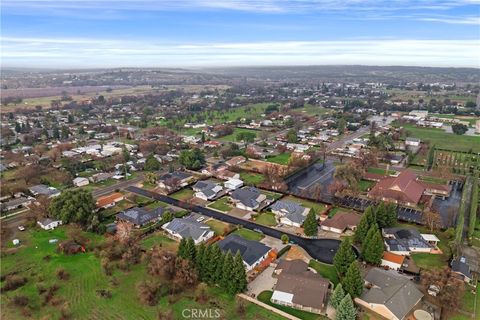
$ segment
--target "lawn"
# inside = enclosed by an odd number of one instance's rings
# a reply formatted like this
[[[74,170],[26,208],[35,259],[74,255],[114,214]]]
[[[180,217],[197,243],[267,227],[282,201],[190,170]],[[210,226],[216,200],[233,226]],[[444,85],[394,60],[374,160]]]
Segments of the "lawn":
[[[231,225],[218,220],[212,219],[209,220],[204,223],[209,226],[215,233],[217,235],[221,236],[228,232],[232,227]]]
[[[259,131],[245,128],[234,128],[234,130],[232,134],[221,137],[219,140],[227,142],[241,142],[237,140],[237,136],[239,133],[243,133],[247,132],[250,133],[254,133],[258,138]]]
[[[28,277],[28,281],[24,287],[1,294],[1,319],[26,319],[20,309],[12,306],[10,301],[13,296],[22,295],[28,297],[33,319],[61,319],[60,310],[62,306],[42,305],[43,297],[39,296],[37,286],[47,287],[57,284],[60,288],[55,294],[56,298],[63,299],[69,306],[70,319],[156,319],[159,312],[167,312],[172,310],[174,319],[181,319],[182,311],[186,308],[198,308],[205,309],[206,305],[196,302],[193,291],[187,291],[174,297],[173,301],[167,296],[160,298],[158,306],[149,306],[141,304],[138,300],[135,287],[140,280],[147,279],[145,263],[134,265],[129,272],[115,270],[112,277],[105,276],[101,266],[100,259],[90,252],[67,256],[56,252],[57,245],[48,243],[49,239],[66,239],[65,231],[67,227],[63,226],[51,232],[30,230],[21,234],[22,245],[15,254],[5,254],[2,258],[2,275],[15,271],[20,276]],[[225,293],[218,288],[208,287],[207,292],[209,298],[208,305],[214,306],[219,309],[222,317],[226,319],[283,319],[283,318],[254,304],[246,303],[246,310],[244,315],[237,314],[235,298]],[[145,240],[143,244],[152,245],[157,241],[164,243],[172,240],[160,238],[155,234]],[[61,267],[70,274],[69,280],[58,280],[55,274]],[[110,299],[100,297],[95,291],[102,289],[108,290],[113,294]],[[99,243],[104,238],[91,233],[83,233],[94,243]],[[113,276],[116,280],[116,284],[112,283]],[[43,258],[49,256],[48,260]]]
[[[274,307],[287,313],[301,319],[306,320],[329,319],[325,317],[324,316],[304,311],[296,309],[286,306],[279,305],[272,302],[270,300],[273,293],[272,291],[263,291],[258,295],[257,299],[262,302],[269,305]]]
[[[290,153],[283,153],[278,155],[272,156],[267,156],[266,161],[268,162],[275,163],[283,165],[288,165],[290,157]]]
[[[436,177],[425,176],[421,176],[417,179],[428,183],[437,184],[447,184],[448,182],[448,180]]]
[[[323,263],[317,261],[312,259],[309,263],[309,267],[310,267],[317,271],[317,273],[323,277],[328,279],[336,286],[339,282],[341,280],[339,280],[337,272],[334,266]]]
[[[376,184],[375,183],[374,181],[362,180],[364,179],[360,180],[358,186],[360,191],[365,192],[366,192],[372,187]]]
[[[233,234],[236,234],[248,240],[259,241],[264,238],[264,235],[258,232],[253,231],[245,228],[241,228],[233,232]]]
[[[334,206],[336,207],[331,208],[328,213],[328,217],[330,218],[332,217],[339,212],[354,212],[359,213],[354,210],[341,207],[340,207]]]
[[[282,199],[298,203],[305,207],[313,209],[318,215],[324,212],[327,208],[325,204],[312,201],[299,198],[289,195],[285,197]]]
[[[229,204],[229,198],[227,197],[223,197],[208,205],[209,208],[212,208],[223,212],[227,212],[234,208]]]
[[[266,212],[261,214],[255,219],[255,222],[266,226],[276,226],[277,224],[277,222],[275,218],[275,214],[274,214],[270,212]]]
[[[387,170],[383,168],[375,168],[371,167],[369,168],[368,168],[367,172],[381,175],[385,175],[386,173],[390,175],[394,174],[396,172],[393,170]]]
[[[176,251],[178,244],[175,240],[169,238],[162,233],[162,231],[158,231],[154,233],[147,236],[140,241],[141,247],[145,249],[149,249],[155,246],[159,245],[162,247],[172,251]]]
[[[160,201],[154,201],[146,206],[145,208],[149,210],[152,210],[160,207],[165,208],[169,205],[168,204]]]
[[[253,186],[257,185],[261,183],[265,180],[265,178],[262,174],[246,172],[241,172],[240,175],[240,179],[244,181],[244,184],[249,186]]]
[[[193,190],[188,188],[184,188],[184,189],[178,191],[170,195],[173,198],[178,200],[185,201],[190,199],[194,196],[194,192]]]

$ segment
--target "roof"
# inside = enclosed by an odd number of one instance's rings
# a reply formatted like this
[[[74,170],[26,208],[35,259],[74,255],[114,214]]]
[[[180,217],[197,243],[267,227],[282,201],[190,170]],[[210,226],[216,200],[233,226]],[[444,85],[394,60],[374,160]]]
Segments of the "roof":
[[[440,240],[436,235],[432,234],[421,234],[421,236],[425,241],[434,242],[439,242]]]
[[[44,226],[46,226],[54,222],[60,221],[62,220],[54,220],[50,218],[46,218],[42,219],[38,221],[36,221],[40,224]]]
[[[260,194],[261,194],[259,190],[253,187],[247,187],[245,188],[236,190],[231,193],[231,197],[245,205],[245,206],[253,208],[258,206],[259,204],[257,200]]]
[[[310,209],[306,210],[306,208],[298,204],[298,203],[286,200],[281,200],[276,202],[270,207],[272,211],[278,211],[291,221],[302,224],[306,217],[306,215]]]
[[[23,197],[18,197],[20,198],[15,198],[1,204],[2,208],[14,207],[19,206],[23,204],[31,202],[31,200],[27,198]]]
[[[170,222],[164,226],[165,229],[170,231],[173,233],[179,234],[183,239],[190,238],[197,240],[203,237],[207,233],[211,231],[210,227],[204,223],[200,223],[189,219],[175,218]]]
[[[231,251],[234,256],[239,251],[244,262],[251,266],[260,259],[271,250],[271,248],[262,243],[256,241],[244,239],[244,238],[236,234],[232,234],[217,243],[222,251]]]
[[[368,303],[373,303],[385,305],[398,319],[403,319],[413,308],[423,296],[423,295],[409,279],[394,272],[377,268],[374,268],[369,271],[365,277],[365,281],[372,284],[373,287],[365,291],[360,298]]]
[[[348,212],[338,212],[331,218],[325,220],[320,224],[323,226],[344,230],[350,227],[353,227],[358,225],[360,221],[361,217],[359,214]]]
[[[425,190],[425,186],[416,180],[416,175],[409,169],[403,171],[396,177],[387,177],[380,180],[372,189],[369,193],[369,196],[374,197],[381,196],[385,198],[395,200],[401,202],[418,203]]]
[[[410,248],[431,248],[432,246],[426,241],[424,239],[418,231],[418,230],[411,228],[402,228],[397,227],[393,228],[383,228],[383,235],[389,235],[394,238],[386,238],[385,242],[389,247],[391,251],[410,251]]]
[[[327,295],[330,282],[308,269],[308,264],[301,260],[284,261],[277,266],[277,271],[281,267],[282,271],[278,276],[278,280],[274,290],[275,298],[272,294],[272,298],[287,301],[289,298],[291,303],[298,304],[306,307],[310,307],[318,309],[322,308]]]
[[[470,269],[468,265],[465,257],[457,257],[451,261],[451,267],[454,272],[459,273],[465,276],[466,278],[471,279],[472,275]]]
[[[386,251],[384,251],[382,259],[386,261],[387,261],[402,265],[405,258],[405,256],[399,255]]]
[[[214,196],[223,189],[222,188],[222,187],[216,183],[209,181],[198,181],[193,187],[194,191],[202,192],[205,196],[209,197]]]
[[[61,192],[55,188],[51,187],[48,186],[43,184],[38,184],[40,185],[33,186],[29,188],[30,192],[31,192],[34,194],[46,195],[48,196],[58,194]]]
[[[83,181],[87,181],[88,183],[88,179],[83,177],[78,177],[74,179],[73,178],[73,183],[81,182]]]
[[[101,197],[98,198],[96,202],[96,206],[100,208],[110,204],[114,202],[118,199],[121,198],[123,199],[123,194],[116,192],[117,193],[112,193],[112,194]]]
[[[192,175],[188,173],[181,171],[175,171],[171,173],[167,173],[161,176],[159,180],[163,180],[163,181],[171,179],[176,179],[183,180],[192,177]]]
[[[115,216],[119,219],[128,221],[136,225],[143,225],[148,223],[162,216],[164,211],[162,207],[155,210],[150,211],[146,211],[145,209],[136,207],[138,208],[132,208],[122,212]]]

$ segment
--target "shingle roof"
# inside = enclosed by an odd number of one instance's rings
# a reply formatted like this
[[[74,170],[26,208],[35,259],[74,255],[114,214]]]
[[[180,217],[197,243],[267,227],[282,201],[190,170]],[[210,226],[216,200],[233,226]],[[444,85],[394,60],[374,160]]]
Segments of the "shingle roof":
[[[270,207],[272,211],[280,211],[288,219],[293,222],[301,224],[303,223],[306,217],[306,212],[304,207],[295,202],[290,201],[286,200],[281,200],[276,202]]]
[[[207,233],[211,231],[210,227],[206,224],[197,222],[192,220],[179,218],[175,218],[165,226],[165,229],[169,230],[174,233],[179,234],[183,238],[191,238],[195,240],[199,239]]]
[[[252,265],[271,250],[271,248],[259,242],[245,239],[239,235],[231,234],[222,240],[218,242],[219,248],[226,252],[230,251],[234,255],[239,251],[243,259],[248,265]]]
[[[55,188],[46,186],[47,185],[40,184],[39,185],[33,186],[29,188],[30,192],[32,192],[33,194],[48,195],[46,196],[54,195],[60,193],[60,191]]]
[[[359,214],[346,212],[338,212],[331,218],[325,220],[320,224],[323,226],[330,227],[342,230],[344,230],[349,227],[357,226],[359,224],[361,217]]]
[[[181,180],[187,179],[193,175],[186,173],[182,171],[175,171],[171,173],[167,173],[161,176],[159,180],[166,180],[174,178]]]
[[[247,187],[245,188],[236,190],[231,193],[231,197],[236,200],[239,201],[246,206],[249,207],[253,208],[259,205],[258,201],[256,200],[260,194],[259,190],[253,187]]]
[[[151,211],[147,211],[142,208],[132,208],[120,213],[115,216],[119,219],[128,221],[136,225],[143,225],[148,223],[162,216],[164,212],[163,208],[159,208]]]
[[[410,251],[410,248],[414,247],[417,248],[430,248],[432,247],[428,242],[424,240],[420,233],[416,229],[408,228],[384,228],[383,233],[387,235],[391,235],[394,237],[393,239],[389,238],[385,239],[386,244],[390,247],[390,251]]]
[[[451,267],[453,271],[461,274],[470,279],[472,278],[472,275],[469,267],[467,263],[466,262],[466,258],[464,257],[456,257],[458,258],[452,260],[451,263]]]

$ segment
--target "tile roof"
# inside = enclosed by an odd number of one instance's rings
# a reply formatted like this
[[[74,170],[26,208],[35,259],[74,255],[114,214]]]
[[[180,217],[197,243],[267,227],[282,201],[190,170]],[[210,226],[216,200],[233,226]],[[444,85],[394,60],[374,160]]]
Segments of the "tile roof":
[[[384,251],[382,259],[391,262],[396,263],[402,265],[405,258],[405,256],[399,255],[386,251]]]
[[[96,202],[96,206],[99,208],[100,208],[113,203],[118,199],[122,199],[124,195],[118,192],[116,192],[109,195],[103,196],[98,198]]]
[[[381,179],[372,189],[369,193],[370,196],[375,197],[380,196],[401,202],[418,203],[425,190],[424,186],[416,180],[416,175],[409,169],[403,171],[396,177],[389,177]]]

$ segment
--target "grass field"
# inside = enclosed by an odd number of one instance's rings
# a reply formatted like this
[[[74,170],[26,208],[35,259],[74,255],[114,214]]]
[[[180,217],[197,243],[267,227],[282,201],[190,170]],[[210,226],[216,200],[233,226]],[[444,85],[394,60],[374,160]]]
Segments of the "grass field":
[[[241,172],[240,175],[240,179],[243,180],[245,185],[253,186],[257,185],[261,183],[265,180],[264,176],[261,174],[246,172]]]
[[[369,190],[369,189],[375,185],[375,183],[374,181],[362,180],[364,179],[360,180],[358,186],[360,191],[365,192]]]
[[[336,270],[334,266],[332,265],[325,264],[312,259],[309,263],[309,267],[310,267],[317,271],[317,273],[323,277],[328,279],[336,286],[340,281]]]
[[[170,195],[173,198],[178,200],[185,201],[190,199],[194,196],[194,192],[193,190],[188,188],[184,188]]]
[[[209,208],[212,208],[223,212],[227,212],[234,208],[229,203],[229,198],[225,196],[208,205]]]
[[[393,170],[387,170],[383,168],[375,168],[371,167],[367,169],[367,172],[375,174],[384,175],[386,174],[391,175],[395,173],[395,171]]]
[[[303,320],[308,320],[329,319],[325,317],[324,316],[304,311],[285,306],[279,305],[272,302],[270,300],[272,296],[273,292],[271,291],[263,291],[258,295],[257,299],[264,303],[265,303],[276,308],[294,316]]]
[[[248,132],[249,133],[254,133],[258,138],[259,131],[257,130],[248,129],[244,128],[234,128],[234,130],[232,134],[219,138],[219,140],[227,142],[242,142],[239,140],[237,140],[237,135],[240,133],[244,133]]]
[[[204,223],[207,224],[215,233],[217,235],[221,236],[225,234],[225,231],[229,230],[233,227],[231,225],[218,220],[212,219],[209,220]]]
[[[332,110],[318,106],[309,104],[305,104],[303,108],[295,109],[293,110],[300,112],[304,112],[309,115],[314,116],[318,116],[326,114],[332,113]]]
[[[244,228],[241,228],[233,232],[233,234],[236,234],[248,240],[259,241],[264,238],[264,235],[260,233]]]
[[[290,157],[290,153],[284,153],[274,156],[267,156],[266,161],[283,165],[288,165]]]
[[[318,215],[322,213],[326,210],[326,205],[324,204],[298,198],[291,195],[286,196],[282,199],[298,203],[305,207],[315,210],[316,214]]]
[[[437,184],[447,184],[448,182],[448,180],[436,177],[426,176],[420,176],[419,175],[418,180],[423,181],[428,183]]]
[[[20,275],[28,278],[27,284],[13,291],[2,293],[1,298],[2,309],[1,310],[1,319],[25,319],[20,310],[10,304],[11,297],[18,295],[29,297],[32,314],[31,318],[38,319],[60,319],[60,306],[55,307],[49,304],[42,307],[43,299],[38,295],[37,285],[47,287],[57,284],[60,288],[54,296],[63,299],[69,305],[70,319],[156,319],[160,311],[164,313],[172,310],[174,319],[182,319],[182,310],[186,308],[203,308],[207,306],[195,301],[193,290],[177,295],[171,302],[168,296],[162,297],[157,306],[148,306],[141,304],[138,300],[135,287],[138,281],[146,278],[146,268],[145,264],[134,265],[129,272],[114,271],[115,284],[104,273],[101,267],[100,259],[90,252],[67,256],[56,252],[57,245],[48,243],[49,239],[66,239],[65,231],[68,227],[61,227],[51,232],[30,230],[21,234],[22,244],[16,253],[5,254],[2,258],[2,275],[15,271]],[[254,304],[246,303],[246,310],[244,315],[237,314],[235,298],[226,294],[218,288],[208,287],[207,292],[209,304],[219,309],[223,319],[234,319],[252,318],[261,319],[283,319],[283,318]],[[147,247],[160,243],[168,243],[172,240],[154,234],[142,241],[142,246]],[[57,280],[56,271],[60,268],[65,269],[70,275],[69,280]],[[99,297],[95,291],[102,289],[110,290],[113,296],[109,299]],[[89,233],[84,233],[94,243],[102,242],[102,237]],[[50,256],[49,260],[44,259],[46,255]]]
[[[262,213],[256,218],[255,222],[266,226],[276,226],[277,224],[277,222],[275,218],[275,214],[274,214],[270,212],[264,212],[266,213]]]

